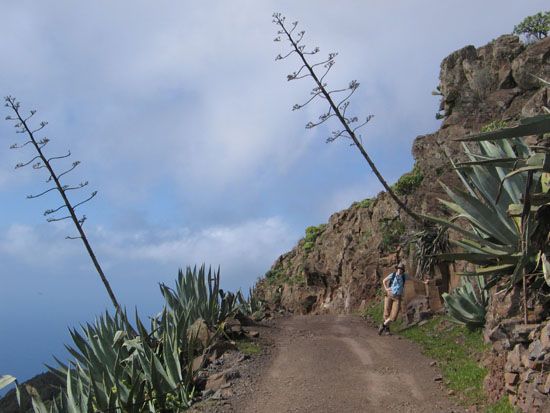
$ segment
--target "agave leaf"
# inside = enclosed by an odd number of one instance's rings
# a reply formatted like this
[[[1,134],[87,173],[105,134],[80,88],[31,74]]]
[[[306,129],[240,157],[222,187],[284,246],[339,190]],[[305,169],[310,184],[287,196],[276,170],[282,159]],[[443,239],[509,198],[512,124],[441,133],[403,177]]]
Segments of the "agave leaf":
[[[550,190],[550,173],[544,172],[546,173],[542,173],[541,178],[541,182],[542,192],[544,193],[548,193]]]
[[[456,139],[458,141],[466,141],[470,142],[479,141],[493,140],[508,139],[518,137],[541,134],[550,130],[550,115],[540,115],[531,118],[525,119],[516,127],[506,128],[498,130],[471,135]]]
[[[123,341],[123,340],[127,335],[126,331],[122,330],[118,330],[115,334],[113,340],[113,344],[112,342],[113,347]]]
[[[523,204],[510,204],[508,208],[508,214],[512,217],[519,217],[522,215],[523,209]],[[534,205],[536,206],[531,206],[530,211],[532,213],[536,213],[539,208],[539,206]]]
[[[18,406],[21,406],[21,395],[20,388],[17,382],[16,383],[15,387],[16,393],[16,398]],[[20,409],[21,411],[21,408]]]
[[[476,165],[489,166],[487,165],[496,166],[505,166],[512,167],[518,160],[518,158],[502,158],[496,159],[490,158],[490,159],[462,162],[456,164],[455,168],[469,168],[472,166]]]
[[[176,387],[177,383],[181,382],[181,367],[179,361],[179,353],[177,348],[178,347],[174,345],[173,340],[167,340],[164,345],[164,352],[163,356],[166,367],[167,376],[172,387]]]
[[[450,318],[457,323],[465,325],[471,329],[480,327],[484,325],[485,319],[486,293],[482,291],[481,298],[478,298],[470,281],[462,281],[462,286],[457,288],[450,294],[444,293],[442,296]]]
[[[476,241],[482,245],[498,249],[508,248],[509,252],[513,252],[512,246],[500,245],[492,242],[472,232],[467,230],[460,226],[452,223],[445,219],[423,214],[418,215],[422,217],[427,220],[441,225],[452,229],[465,236]]]
[[[465,276],[474,276],[498,274],[507,272],[516,267],[516,264],[502,264],[500,265],[495,265],[487,267],[481,267],[472,272],[457,272],[458,275]]]
[[[499,240],[502,244],[512,244],[517,238],[517,234],[511,229],[513,226],[509,221],[509,217],[504,223],[500,218],[498,212],[483,203],[476,198],[462,191],[454,191],[444,185],[444,189],[454,202],[450,202],[443,200],[439,200],[445,205],[465,218],[486,234],[491,235]]]
[[[503,177],[502,182],[504,182],[510,178],[517,175],[525,172],[534,171],[538,171],[542,169],[541,165],[539,166],[534,165],[536,166],[526,166],[515,169],[514,170]]]
[[[16,381],[16,378],[10,375],[3,375],[1,376],[0,377],[0,389],[1,389]]]
[[[550,86],[550,82],[535,75],[531,74],[531,76],[540,81],[543,85],[548,86]]]
[[[547,259],[546,254],[543,253],[541,256],[543,271],[544,277],[546,282],[549,287],[550,285],[550,261]]]
[[[25,387],[27,392],[31,397],[33,409],[35,413],[49,413],[48,410],[44,404],[37,390],[32,386],[27,384]]]
[[[442,261],[447,261],[451,262],[459,260],[467,261],[479,265],[489,265],[494,263],[495,257],[487,254],[479,253],[474,253],[469,252],[465,253],[451,253],[437,254],[437,257]],[[515,264],[518,260],[513,257],[505,256],[500,260],[504,262],[507,261],[511,264]]]
[[[81,412],[80,405],[80,401],[75,399],[75,397],[78,392],[74,392],[73,388],[74,384],[73,379],[71,373],[71,369],[68,369],[67,372],[66,382],[67,398],[67,406],[70,412]]]
[[[496,259],[504,259],[509,256],[514,257],[515,260],[519,259],[519,255],[513,251],[511,247],[509,246],[490,247],[481,244],[472,240],[464,238],[460,240],[450,240],[451,243],[461,247],[468,252],[485,254]]]
[[[528,263],[530,258],[527,254],[523,254],[520,259],[516,265],[512,274],[510,284],[512,285],[516,283],[519,279],[521,276],[524,269]]]

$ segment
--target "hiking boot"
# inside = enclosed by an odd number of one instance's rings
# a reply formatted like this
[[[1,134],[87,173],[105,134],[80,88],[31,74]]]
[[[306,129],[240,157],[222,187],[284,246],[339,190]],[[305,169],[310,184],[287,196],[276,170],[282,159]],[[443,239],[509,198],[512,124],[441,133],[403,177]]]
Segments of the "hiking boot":
[[[380,325],[378,329],[378,335],[381,335],[387,328],[383,323],[381,324]]]

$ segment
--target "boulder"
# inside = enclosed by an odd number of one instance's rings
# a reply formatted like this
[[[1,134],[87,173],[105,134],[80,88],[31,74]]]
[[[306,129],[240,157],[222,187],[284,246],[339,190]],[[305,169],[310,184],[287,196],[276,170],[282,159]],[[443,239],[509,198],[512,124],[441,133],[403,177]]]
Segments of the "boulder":
[[[231,338],[242,336],[243,332],[241,323],[238,319],[234,318],[230,318],[225,321],[224,326],[225,331]]]
[[[547,37],[526,48],[523,52],[514,59],[512,63],[512,74],[515,81],[519,87],[525,90],[530,90],[540,88],[540,82],[534,76],[546,79],[550,79],[550,54],[548,51],[550,48],[550,37]]]
[[[206,323],[202,318],[199,318],[190,326],[187,332],[187,336],[189,340],[195,340],[199,344],[201,349],[205,349],[209,344],[212,336]]]
[[[238,349],[237,348],[234,343],[226,340],[216,340],[205,352],[207,359],[212,362],[220,358],[225,352],[230,351]]]
[[[205,391],[211,390],[216,391],[219,389],[226,388],[229,383],[234,380],[240,377],[240,374],[238,370],[227,370],[222,372],[214,374],[208,377],[205,387]]]

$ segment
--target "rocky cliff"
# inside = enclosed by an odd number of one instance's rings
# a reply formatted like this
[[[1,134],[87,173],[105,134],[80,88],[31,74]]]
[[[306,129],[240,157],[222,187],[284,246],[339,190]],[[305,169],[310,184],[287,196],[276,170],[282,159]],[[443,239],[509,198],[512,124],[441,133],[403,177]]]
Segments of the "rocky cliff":
[[[417,137],[411,150],[416,163],[414,170],[399,181],[396,186],[407,205],[417,212],[441,215],[447,213],[441,209],[438,198],[445,198],[438,180],[452,186],[459,185],[456,174],[451,170],[449,158],[455,160],[461,157],[461,145],[454,140],[494,122],[512,122],[522,117],[534,115],[549,101],[548,91],[533,75],[548,79],[550,75],[550,37],[526,47],[516,36],[504,35],[482,47],[468,46],[454,52],[442,61],[438,91],[442,94],[439,114],[443,119],[440,129],[434,133]],[[375,293],[380,284],[381,277],[391,271],[396,262],[403,260],[408,262],[409,273],[415,275],[415,259],[406,242],[413,232],[419,230],[408,216],[398,209],[386,192],[382,192],[374,198],[355,203],[349,208],[332,215],[327,224],[309,228],[305,237],[289,252],[279,257],[257,286],[257,294],[271,304],[298,313],[347,313],[361,308]],[[454,267],[436,269],[434,276],[441,290],[446,291],[454,282]]]
[[[440,216],[446,214],[437,198],[445,198],[438,180],[450,186],[460,185],[449,161],[461,158],[461,145],[453,140],[475,132],[490,124],[501,126],[541,112],[543,106],[550,107],[549,91],[534,76],[550,80],[550,37],[526,46],[516,36],[504,35],[480,48],[468,46],[452,53],[442,61],[438,91],[442,95],[438,116],[443,119],[440,129],[434,133],[417,137],[411,150],[416,164],[412,172],[402,177],[395,187],[412,211]],[[382,192],[374,198],[357,202],[347,209],[333,214],[327,224],[308,228],[305,237],[289,252],[279,257],[257,286],[257,295],[274,308],[282,308],[295,313],[347,313],[362,309],[375,295],[382,277],[391,272],[398,261],[407,261],[409,274],[421,279],[428,274],[417,273],[413,244],[408,243],[413,233],[420,230],[410,218],[396,207],[387,193]],[[533,308],[533,324],[522,328],[517,306],[517,290],[505,297],[494,297],[490,305],[485,338],[493,344],[493,350],[486,362],[491,372],[486,379],[486,388],[494,401],[508,393],[512,402],[525,410],[542,411],[549,399],[550,375],[541,368],[550,364],[550,330],[548,326],[548,308]],[[455,266],[439,265],[428,275],[435,280],[440,294],[456,285]]]

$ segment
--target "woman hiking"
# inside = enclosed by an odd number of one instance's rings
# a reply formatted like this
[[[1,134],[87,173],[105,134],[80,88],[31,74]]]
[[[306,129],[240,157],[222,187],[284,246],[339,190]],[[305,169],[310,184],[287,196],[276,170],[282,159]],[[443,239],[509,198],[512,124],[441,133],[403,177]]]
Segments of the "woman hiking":
[[[408,276],[405,273],[405,267],[403,263],[399,263],[395,268],[396,271],[388,275],[382,282],[385,291],[383,323],[379,325],[378,334],[380,335],[385,331],[389,333],[390,332],[389,325],[396,320],[400,310],[401,302],[404,290],[404,283]]]

